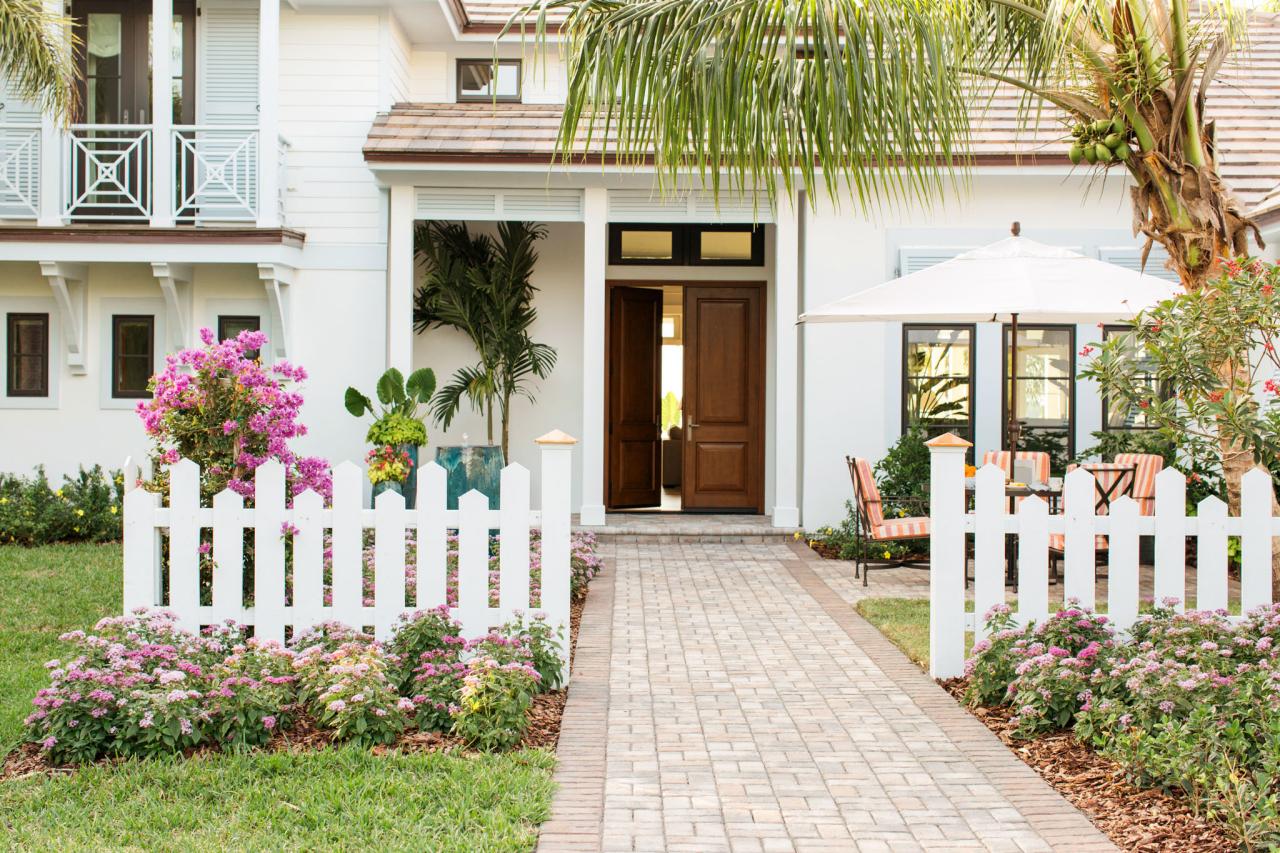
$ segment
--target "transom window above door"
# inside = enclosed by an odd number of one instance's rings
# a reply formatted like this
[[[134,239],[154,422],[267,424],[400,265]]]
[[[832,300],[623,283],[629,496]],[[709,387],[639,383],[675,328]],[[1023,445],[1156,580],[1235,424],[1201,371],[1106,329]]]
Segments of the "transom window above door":
[[[692,265],[721,266],[764,266],[764,231],[762,226],[678,224],[611,224],[609,231],[609,263],[615,265]]]

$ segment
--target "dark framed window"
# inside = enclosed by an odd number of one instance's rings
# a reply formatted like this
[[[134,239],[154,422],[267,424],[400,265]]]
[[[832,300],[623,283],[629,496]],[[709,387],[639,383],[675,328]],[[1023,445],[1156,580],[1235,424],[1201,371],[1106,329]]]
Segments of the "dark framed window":
[[[974,342],[977,334],[973,325],[944,326],[938,325],[910,324],[903,326],[903,396],[902,431],[912,426],[921,426],[930,438],[950,431],[972,442],[974,433],[973,389],[975,384]]]
[[[457,81],[456,98],[458,102],[473,102],[492,101],[516,103],[522,101],[522,62],[518,59],[503,59],[496,62],[491,59],[458,59],[457,64]]]
[[[155,319],[153,315],[112,315],[112,398],[145,398],[149,396],[148,384],[153,372]]]
[[[1105,431],[1119,431],[1155,429],[1156,425],[1149,421],[1147,412],[1137,406],[1126,406],[1118,401],[1113,406],[1107,397],[1103,395],[1103,417],[1102,426]],[[1136,378],[1150,389],[1150,399],[1168,400],[1172,392],[1167,384],[1160,383],[1155,374],[1155,368],[1152,364],[1149,370],[1140,370],[1136,372]],[[1133,331],[1129,326],[1104,326],[1103,333],[1104,342],[1116,337],[1123,337]],[[1130,346],[1136,346],[1135,340]]]
[[[1004,325],[1004,349],[1002,358],[1005,380],[1002,384],[1002,420],[1003,446],[1008,447],[1008,429],[1011,383],[1016,401],[1015,413],[1021,427],[1017,450],[1049,452],[1053,473],[1060,474],[1074,454],[1075,410],[1075,327],[1068,325],[1018,326],[1018,365],[1010,365],[1011,328]]]
[[[717,266],[764,266],[764,230],[762,226],[740,225],[660,224],[619,224],[609,225],[609,263],[615,265],[694,265]]]
[[[259,331],[261,327],[261,318],[256,315],[219,315],[217,321],[217,336],[220,341],[237,337],[241,333],[247,331]],[[257,349],[246,351],[245,355],[251,359],[257,359],[261,353]]]
[[[6,394],[10,397],[47,397],[49,393],[49,336],[50,322],[48,313],[9,313],[6,319],[7,350],[6,367]]]

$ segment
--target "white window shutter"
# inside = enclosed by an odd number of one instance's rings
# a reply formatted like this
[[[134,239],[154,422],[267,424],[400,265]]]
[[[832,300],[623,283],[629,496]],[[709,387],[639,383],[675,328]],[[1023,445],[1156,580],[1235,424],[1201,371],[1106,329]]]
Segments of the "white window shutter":
[[[973,248],[972,246],[952,246],[947,247],[915,246],[899,248],[899,267],[898,276],[905,276],[928,268],[951,259]]]
[[[198,78],[202,95],[198,108],[198,123],[212,125],[256,125],[258,121],[258,6],[215,2],[202,5],[199,25],[201,34]]]
[[[35,216],[38,210],[41,113],[35,104],[18,97],[12,86],[0,77],[0,218],[29,218]]]
[[[1104,247],[1099,249],[1099,259],[1134,271],[1175,282],[1181,279],[1165,266],[1169,256],[1162,246],[1153,245],[1143,270],[1141,258],[1142,252],[1140,248],[1126,247]]]

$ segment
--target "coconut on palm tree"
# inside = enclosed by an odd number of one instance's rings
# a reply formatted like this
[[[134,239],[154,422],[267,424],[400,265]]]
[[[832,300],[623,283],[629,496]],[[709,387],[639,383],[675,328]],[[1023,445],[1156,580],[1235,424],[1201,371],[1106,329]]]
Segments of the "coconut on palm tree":
[[[64,121],[70,121],[76,105],[76,77],[71,52],[76,42],[69,17],[46,6],[43,0],[0,0],[0,81],[6,81],[13,95]]]

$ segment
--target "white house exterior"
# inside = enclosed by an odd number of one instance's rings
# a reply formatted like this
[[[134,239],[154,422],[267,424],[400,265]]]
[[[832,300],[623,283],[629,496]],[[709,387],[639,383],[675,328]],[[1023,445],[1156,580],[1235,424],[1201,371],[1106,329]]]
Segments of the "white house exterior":
[[[844,455],[881,456],[903,430],[904,345],[969,347],[970,377],[958,377],[972,414],[966,423],[978,451],[1000,447],[1003,416],[1001,327],[991,322],[956,331],[887,324],[798,328],[798,313],[1004,235],[1016,219],[1026,235],[1130,266],[1139,263],[1124,180],[1071,169],[1051,118],[1039,132],[1018,134],[1011,100],[979,119],[977,159],[967,192],[926,206],[866,213],[853,204],[791,197],[772,208],[756,199],[713,199],[694,184],[676,195],[660,196],[646,168],[620,168],[591,150],[571,166],[551,163],[565,79],[556,60],[537,67],[517,35],[497,45],[499,57],[524,62],[498,78],[501,104],[474,88],[476,67],[492,60],[494,34],[514,4],[463,0],[343,3],[325,0],[70,1],[70,13],[85,22],[84,113],[68,131],[0,93],[0,339],[9,373],[32,340],[46,337],[46,378],[0,395],[0,471],[25,471],[40,463],[59,475],[87,462],[115,466],[146,447],[136,416],[137,378],[175,349],[196,343],[201,326],[229,331],[256,323],[270,335],[269,359],[287,358],[308,367],[305,450],[337,460],[360,457],[364,427],[341,408],[346,385],[369,388],[384,367],[432,367],[442,380],[474,356],[460,333],[412,330],[414,226],[424,220],[463,220],[479,230],[513,218],[546,223],[549,236],[539,246],[536,338],[558,348],[559,362],[532,402],[516,401],[512,457],[535,470],[533,438],[557,427],[577,436],[573,506],[585,524],[601,524],[619,478],[606,404],[618,398],[617,351],[607,349],[612,294],[663,288],[663,318],[706,317],[701,339],[707,363],[736,361],[725,340],[756,354],[744,373],[760,379],[734,391],[709,378],[700,394],[742,408],[746,432],[708,442],[704,507],[768,513],[780,527],[837,522],[851,493]],[[1280,238],[1280,22],[1262,17],[1254,26],[1253,53],[1211,95],[1228,180],[1247,204],[1256,205],[1272,239]],[[1041,364],[1068,375],[1022,377],[1041,408],[1056,393],[1072,450],[1083,450],[1104,421],[1098,391],[1070,375],[1076,351],[1102,334],[1094,326],[1046,331]],[[617,241],[655,239],[683,246],[662,263],[635,263]],[[447,432],[432,429],[432,445],[483,441],[483,420],[466,411]],[[146,74],[148,28],[152,55],[174,55],[172,78]],[[763,243],[705,236],[755,224]],[[17,351],[9,341],[34,328]]]

